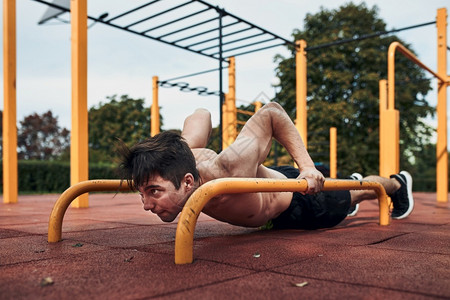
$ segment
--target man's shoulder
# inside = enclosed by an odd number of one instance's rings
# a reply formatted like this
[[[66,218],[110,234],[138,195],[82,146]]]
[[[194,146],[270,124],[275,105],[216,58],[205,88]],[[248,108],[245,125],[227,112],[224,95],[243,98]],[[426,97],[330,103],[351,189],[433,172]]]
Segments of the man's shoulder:
[[[197,163],[198,164],[202,162],[209,161],[214,159],[217,157],[217,153],[214,151],[210,149],[206,148],[195,148],[190,150],[192,151],[194,156]]]

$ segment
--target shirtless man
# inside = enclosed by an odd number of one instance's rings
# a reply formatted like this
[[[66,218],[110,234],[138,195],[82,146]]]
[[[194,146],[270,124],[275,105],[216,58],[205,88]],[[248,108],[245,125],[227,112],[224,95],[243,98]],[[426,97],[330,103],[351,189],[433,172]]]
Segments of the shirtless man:
[[[218,154],[206,147],[212,129],[210,113],[203,109],[198,109],[186,119],[181,136],[176,133],[167,131],[139,143],[130,148],[123,147],[121,168],[124,172],[123,176],[140,194],[144,209],[158,215],[163,222],[172,222],[181,211],[189,196],[201,185],[214,179],[229,177],[262,178],[290,178],[305,179],[309,185],[305,193],[280,192],[233,194],[220,195],[210,200],[203,209],[204,213],[218,220],[241,226],[258,227],[270,223],[276,228],[288,228],[315,229],[335,226],[345,218],[350,208],[363,200],[376,199],[375,193],[371,190],[359,191],[339,191],[321,192],[325,180],[312,161],[297,130],[287,114],[278,103],[268,103],[250,118],[232,145]],[[364,179],[381,183],[394,202],[393,218],[403,218],[410,214],[414,204],[412,196],[412,180],[410,174],[404,171],[389,178],[370,176]],[[269,168],[262,165],[270,150],[272,137],[285,147],[297,165],[298,169],[289,166]]]

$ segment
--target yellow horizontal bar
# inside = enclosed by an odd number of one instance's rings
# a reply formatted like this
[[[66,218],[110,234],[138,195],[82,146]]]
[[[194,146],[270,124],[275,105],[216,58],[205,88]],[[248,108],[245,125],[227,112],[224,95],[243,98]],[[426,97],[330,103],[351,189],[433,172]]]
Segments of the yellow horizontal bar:
[[[241,109],[237,109],[236,112],[242,114],[252,116],[254,115],[254,112],[242,110]]]
[[[87,192],[100,191],[127,191],[131,190],[126,181],[116,180],[88,180],[75,184],[62,193],[56,202],[50,215],[48,231],[48,242],[57,242],[61,240],[62,232],[62,224],[65,212],[72,201],[79,196]]]
[[[198,188],[191,196],[186,203],[181,213],[176,232],[175,245],[175,264],[182,264],[193,263],[193,238],[197,219],[200,213],[209,200],[220,194],[225,194],[259,192],[284,192],[282,191],[296,192],[304,191],[308,188],[306,180],[286,179],[266,179],[244,178],[224,178],[210,181]],[[379,220],[379,225],[389,225],[389,207],[388,198],[384,188],[381,184],[376,182],[362,181],[329,179],[325,181],[323,191],[338,190],[374,190],[378,197],[380,213]]]

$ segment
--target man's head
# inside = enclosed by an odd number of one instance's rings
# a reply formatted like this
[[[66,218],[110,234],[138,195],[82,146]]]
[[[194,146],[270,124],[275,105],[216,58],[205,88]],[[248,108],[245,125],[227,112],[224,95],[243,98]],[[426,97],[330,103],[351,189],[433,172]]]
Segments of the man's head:
[[[179,134],[174,132],[166,131],[143,141],[129,148],[124,145],[121,150],[122,157],[122,161],[120,165],[123,172],[122,179],[127,180],[128,184],[135,190],[139,191],[143,205],[145,210],[150,210],[159,216],[163,221],[168,222],[173,221],[179,213],[188,197],[194,190],[199,177],[194,156],[187,144]]]
[[[147,183],[151,177],[158,176],[173,183],[176,189],[178,190],[183,179],[187,173],[191,173],[196,182],[199,177],[194,156],[188,145],[178,133],[170,131],[166,131],[140,142],[130,148],[124,147],[121,150],[122,160],[120,166],[123,172],[122,179],[127,180],[130,185],[136,190],[141,186]]]

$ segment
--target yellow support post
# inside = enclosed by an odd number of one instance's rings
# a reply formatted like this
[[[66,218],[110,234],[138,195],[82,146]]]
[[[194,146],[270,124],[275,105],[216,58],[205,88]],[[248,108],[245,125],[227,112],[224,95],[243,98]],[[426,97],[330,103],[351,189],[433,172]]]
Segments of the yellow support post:
[[[330,139],[330,178],[337,178],[337,128],[335,127],[331,127],[329,131]]]
[[[159,109],[158,88],[158,76],[153,76],[153,96],[151,110],[151,136],[153,136],[157,135],[160,131],[160,114]]]
[[[436,155],[437,159],[436,166],[436,178],[437,200],[439,202],[448,202],[448,161],[447,138],[447,95],[448,79],[447,82],[438,81],[438,93],[437,116],[438,121],[437,130],[437,136]],[[446,8],[438,9],[436,22],[437,26],[437,57],[438,67],[437,72],[442,78],[447,78],[447,13]]]
[[[225,149],[228,145],[229,136],[228,133],[229,120],[229,115],[227,111],[227,109],[228,93],[224,93],[224,101],[222,105],[222,120],[223,124],[222,139],[222,149]]]
[[[179,219],[176,232],[175,245],[175,264],[187,264],[193,262],[193,240],[195,228],[198,216],[206,204],[214,197],[221,194],[247,193],[254,192],[299,192],[307,189],[307,180],[285,179],[236,178],[223,178],[210,181],[199,187],[190,197],[184,206]],[[377,195],[379,203],[379,225],[389,225],[389,205],[387,195],[383,186],[380,183],[365,181],[327,179],[324,184],[323,191],[338,190],[374,190]]]
[[[17,139],[16,114],[16,0],[3,0],[3,87],[4,91],[3,132],[3,203],[17,203],[18,199],[18,184]]]
[[[229,145],[228,142],[230,138],[229,136],[229,132],[228,127],[230,126],[229,121],[229,114],[227,110],[227,106],[228,98],[229,98],[228,93],[224,93],[224,101],[222,105],[222,120],[223,124],[222,139],[222,150],[226,149]]]
[[[296,103],[297,107],[296,120],[295,125],[301,136],[306,148],[307,146],[307,100],[306,102],[307,94],[307,63],[306,50],[307,44],[305,40],[296,41],[297,50],[295,56],[296,62]]]
[[[400,134],[399,111],[395,109],[395,57],[396,49],[401,45],[397,42],[392,42],[388,50],[388,90],[387,109],[385,112],[386,137],[384,146],[387,154],[386,159],[384,164],[387,169],[383,170],[387,173],[384,175],[395,174],[399,172],[400,150],[399,142]]]
[[[82,181],[88,180],[88,122],[87,99],[87,0],[71,0],[71,40],[72,62],[72,117],[71,140],[71,186]],[[72,206],[79,208],[88,207],[88,194],[81,196],[72,203]]]
[[[255,107],[255,114],[260,108],[261,110],[262,104],[262,102],[258,101],[256,101],[253,103]]]
[[[229,59],[230,63],[228,69],[229,67],[229,91],[228,93],[230,98],[228,103],[229,117],[229,124],[231,125],[230,130],[230,135],[232,139],[229,144],[233,143],[237,136],[237,119],[236,96],[236,70],[235,57],[230,57]]]
[[[390,142],[388,137],[389,133],[392,129],[387,126],[389,126],[387,118],[387,80],[384,79],[379,81],[379,116],[380,114],[379,123],[379,175],[383,177],[388,177],[392,174],[391,171],[389,158],[391,155],[389,152],[388,146]]]
[[[237,136],[237,121],[236,98],[236,85],[235,62],[235,57],[229,57],[228,76],[228,80],[229,88],[225,98],[223,110],[223,121],[225,125],[224,128],[222,143],[222,149],[226,149],[226,148],[233,143]]]

